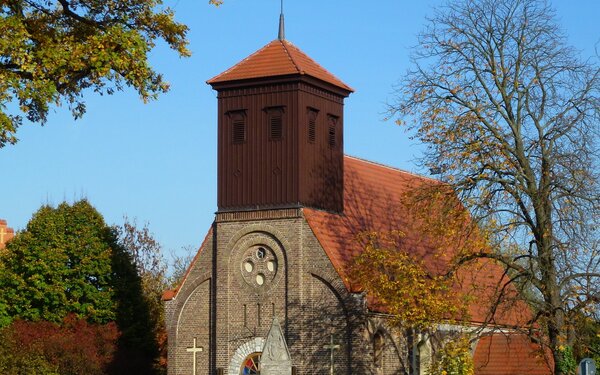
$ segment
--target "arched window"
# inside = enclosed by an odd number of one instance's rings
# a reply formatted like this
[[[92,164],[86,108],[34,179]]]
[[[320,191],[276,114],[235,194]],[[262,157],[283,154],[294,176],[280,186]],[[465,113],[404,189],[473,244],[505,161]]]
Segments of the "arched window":
[[[262,353],[256,352],[251,354],[245,359],[243,363],[240,371],[240,375],[255,375],[260,374],[260,359]]]
[[[381,368],[383,365],[383,360],[385,345],[385,337],[383,331],[377,331],[373,337],[374,362],[375,368]]]

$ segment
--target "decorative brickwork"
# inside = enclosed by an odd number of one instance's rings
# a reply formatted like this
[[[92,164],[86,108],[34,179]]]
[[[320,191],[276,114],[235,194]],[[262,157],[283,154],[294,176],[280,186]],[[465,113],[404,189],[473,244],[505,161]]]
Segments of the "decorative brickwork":
[[[263,350],[265,339],[261,337],[256,337],[248,341],[239,346],[236,350],[232,358],[228,368],[228,374],[235,374],[239,373],[245,359],[250,355],[257,352],[261,352]]]
[[[5,247],[5,243],[7,242],[14,237],[14,230],[11,228],[7,226],[7,221],[5,220],[0,219],[0,249],[4,248]]]
[[[365,356],[353,348],[362,348],[369,343],[363,341],[365,326],[360,312],[364,303],[361,297],[349,294],[303,216],[294,218],[214,223],[212,241],[206,241],[183,284],[175,297],[167,302],[167,312],[169,339],[169,374],[188,374],[191,367],[191,354],[186,351],[195,337],[205,351],[198,354],[197,374],[214,374],[217,368],[226,369],[226,374],[238,375],[232,372],[243,354],[240,349],[258,339],[265,339],[274,317],[279,319],[297,374],[329,373],[331,353],[323,347],[333,338],[341,347],[334,354],[335,374],[354,374],[367,372],[356,370],[369,365],[361,363]],[[246,250],[262,245],[272,250],[278,259],[277,274],[270,283],[261,286],[248,284],[242,275]],[[213,309],[209,319],[208,305]],[[209,280],[214,282],[214,287],[209,287]],[[206,334],[212,330],[212,339]]]

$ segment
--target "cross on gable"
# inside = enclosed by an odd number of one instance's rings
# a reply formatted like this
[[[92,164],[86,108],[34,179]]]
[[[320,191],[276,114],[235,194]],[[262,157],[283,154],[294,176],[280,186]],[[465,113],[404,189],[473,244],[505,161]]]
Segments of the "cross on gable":
[[[195,338],[193,338],[193,346],[189,348],[185,348],[187,352],[191,352],[193,355],[193,371],[192,375],[196,375],[196,354],[203,351],[203,348],[201,347],[197,347],[197,339]]]
[[[330,375],[334,375],[335,371],[334,352],[335,350],[340,348],[340,345],[334,343],[334,336],[333,333],[330,337],[330,343],[326,345],[323,346],[323,349],[327,349],[330,350]]]

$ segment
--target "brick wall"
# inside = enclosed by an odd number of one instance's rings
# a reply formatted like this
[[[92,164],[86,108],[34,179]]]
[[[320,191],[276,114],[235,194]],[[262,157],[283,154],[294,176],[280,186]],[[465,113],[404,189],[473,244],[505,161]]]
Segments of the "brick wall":
[[[192,346],[194,337],[204,351],[197,354],[197,375],[212,375],[222,368],[224,374],[237,375],[243,358],[254,350],[257,342],[266,337],[274,316],[279,318],[297,375],[329,374],[331,351],[326,348],[333,336],[334,344],[341,346],[334,352],[335,374],[365,374],[380,373],[372,369],[371,337],[367,329],[367,316],[362,297],[348,293],[341,279],[304,218],[301,210],[282,210],[256,213],[247,217],[230,217],[218,214],[209,238],[204,244],[185,281],[174,299],[166,302],[167,327],[169,336],[169,375],[187,375],[191,373],[193,354],[187,350]],[[399,361],[392,358],[399,354],[393,346],[386,353],[386,368],[383,374],[393,373],[391,367],[399,368]],[[254,252],[262,246],[265,250],[265,261],[276,260],[276,273],[272,272]],[[264,276],[263,285],[255,283],[259,274]]]
[[[0,219],[0,249],[1,249],[5,247],[5,243],[7,242],[14,237],[14,231],[13,229],[8,227],[7,224],[6,220]]]

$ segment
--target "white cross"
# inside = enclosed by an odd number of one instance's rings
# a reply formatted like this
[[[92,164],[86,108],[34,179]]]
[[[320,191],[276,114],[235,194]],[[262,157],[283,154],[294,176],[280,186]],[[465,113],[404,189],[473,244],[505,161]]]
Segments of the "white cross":
[[[324,349],[329,349],[330,351],[330,375],[334,375],[335,372],[334,367],[335,366],[334,359],[334,350],[339,349],[341,345],[335,344],[334,343],[334,335],[332,334],[330,338],[330,344],[326,345],[323,346]]]
[[[201,347],[197,347],[196,344],[196,338],[193,338],[193,345],[191,348],[187,348],[186,351],[189,352],[193,353],[193,375],[196,375],[196,354],[203,351],[203,348]]]

